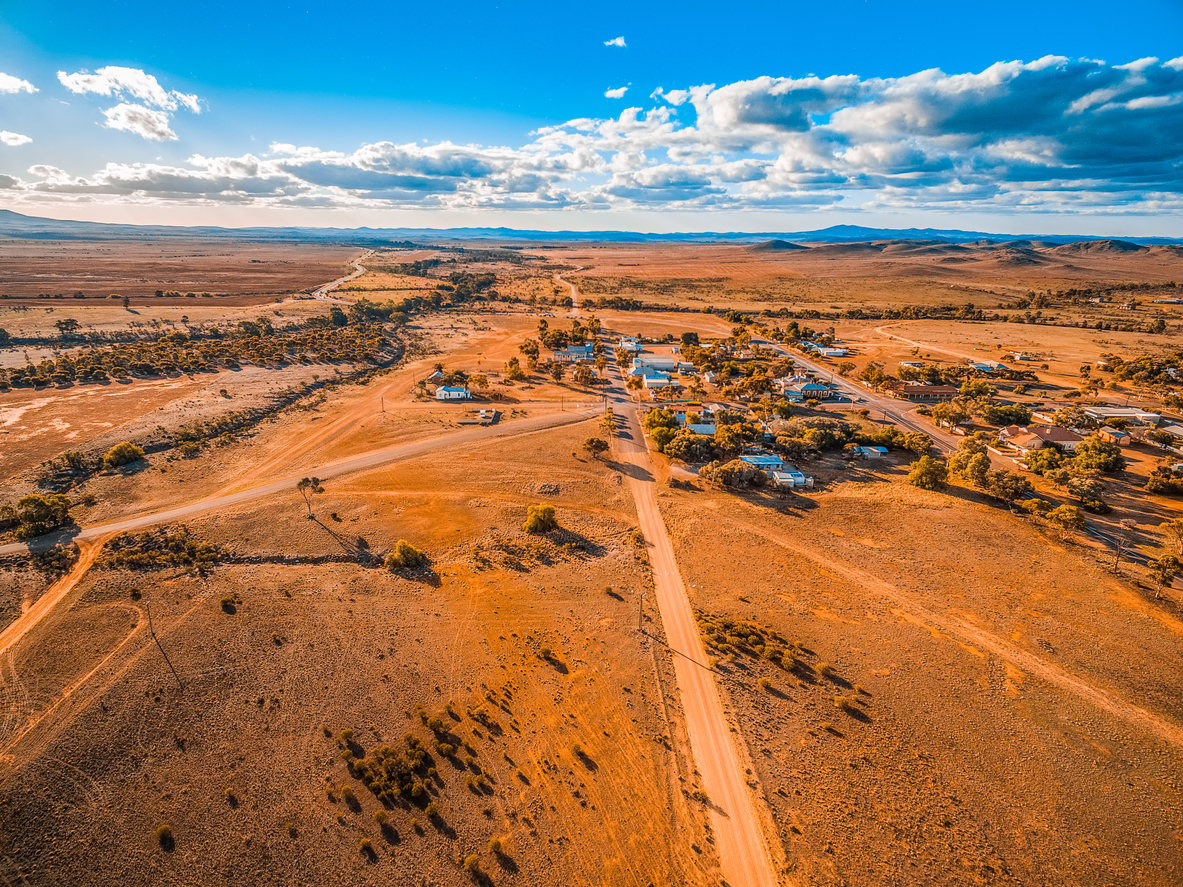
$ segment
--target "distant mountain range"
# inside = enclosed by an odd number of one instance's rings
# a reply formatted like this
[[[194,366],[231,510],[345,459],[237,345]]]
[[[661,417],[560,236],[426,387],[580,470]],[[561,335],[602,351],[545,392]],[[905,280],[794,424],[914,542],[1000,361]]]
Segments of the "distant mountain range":
[[[523,242],[553,244],[600,242],[637,243],[679,242],[684,243],[727,243],[770,244],[766,250],[792,249],[795,243],[841,243],[894,240],[954,243],[1034,241],[1049,245],[1103,240],[1142,245],[1183,244],[1183,238],[1131,237],[1118,241],[1102,236],[1062,235],[1002,235],[984,232],[925,228],[898,229],[840,225],[805,232],[730,232],[646,233],[627,231],[546,231],[505,228],[367,228],[266,227],[236,228],[113,224],[38,218],[0,209],[0,238],[27,240],[131,240],[177,238],[221,239],[269,242],[318,242],[378,245],[399,242],[427,243],[449,241]]]

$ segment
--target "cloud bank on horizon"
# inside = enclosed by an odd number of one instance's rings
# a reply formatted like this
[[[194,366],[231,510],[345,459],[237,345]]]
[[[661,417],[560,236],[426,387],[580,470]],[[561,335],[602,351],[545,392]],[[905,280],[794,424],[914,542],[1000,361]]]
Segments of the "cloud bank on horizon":
[[[893,208],[1165,215],[1183,208],[1183,59],[1144,59],[1123,65],[1053,56],[1030,62],[999,62],[977,73],[947,74],[935,68],[896,78],[863,78],[856,75],[796,78],[768,77],[653,91],[647,107],[631,106],[614,118],[579,117],[529,134],[521,146],[374,142],[349,153],[276,143],[260,155],[192,156],[182,163],[110,161],[96,171],[81,175],[38,163],[21,176],[0,176],[0,191],[12,204],[89,203],[229,205],[283,207],[545,210],[784,210]],[[57,76],[71,94],[105,96],[117,103],[101,111],[106,126],[154,141],[176,141],[172,116],[181,109],[201,113],[201,99],[168,89],[144,71],[114,66]],[[35,86],[14,76],[0,73],[0,92],[34,94]],[[30,137],[4,131],[0,142],[23,151]],[[607,90],[606,97],[623,98],[623,87]],[[605,45],[625,46],[621,37]]]

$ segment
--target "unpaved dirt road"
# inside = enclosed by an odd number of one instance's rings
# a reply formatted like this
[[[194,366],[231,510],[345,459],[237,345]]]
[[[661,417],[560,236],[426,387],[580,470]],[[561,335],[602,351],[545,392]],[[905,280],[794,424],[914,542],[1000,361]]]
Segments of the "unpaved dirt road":
[[[502,425],[479,427],[366,453],[323,465],[312,465],[302,472],[302,476],[316,476],[323,480],[443,449],[483,440],[522,435],[583,421],[602,412],[603,408],[599,406],[586,410],[549,415],[521,420]],[[193,502],[171,509],[133,516],[104,525],[84,528],[72,538],[77,541],[83,541],[192,516],[203,512],[233,506],[288,490],[293,491],[300,478],[294,475],[244,490]],[[0,554],[20,553],[29,550],[25,542],[0,545]]]
[[[347,300],[343,299],[333,299],[326,294],[339,286],[364,274],[366,270],[360,263],[373,254],[373,250],[368,250],[350,263],[356,268],[352,273],[325,284],[313,291],[312,295],[319,300],[339,304],[353,304]]]
[[[624,406],[631,438],[620,438],[617,442],[621,459],[629,464],[628,482],[636,504],[640,528],[648,544],[661,619],[668,643],[676,654],[672,657],[677,684],[681,695],[694,764],[709,800],[712,828],[725,881],[734,887],[773,887],[778,884],[756,806],[764,802],[745,782],[743,770],[719,697],[714,674],[707,661],[698,630],[657,501],[652,465],[639,427],[636,408]]]
[[[65,599],[92,565],[101,549],[105,539],[101,537],[80,544],[80,556],[69,572],[50,587],[45,594],[24,613],[0,633],[0,657],[6,652]]]

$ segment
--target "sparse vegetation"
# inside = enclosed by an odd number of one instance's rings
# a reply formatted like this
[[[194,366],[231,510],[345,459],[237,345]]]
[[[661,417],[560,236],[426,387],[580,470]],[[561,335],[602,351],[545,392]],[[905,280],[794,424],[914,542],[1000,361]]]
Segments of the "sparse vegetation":
[[[526,520],[523,526],[524,531],[531,534],[543,534],[558,529],[557,515],[554,507],[547,504],[528,506]]]
[[[399,540],[393,550],[387,554],[383,562],[386,569],[393,571],[401,569],[415,569],[425,564],[427,560],[425,553],[404,540]]]

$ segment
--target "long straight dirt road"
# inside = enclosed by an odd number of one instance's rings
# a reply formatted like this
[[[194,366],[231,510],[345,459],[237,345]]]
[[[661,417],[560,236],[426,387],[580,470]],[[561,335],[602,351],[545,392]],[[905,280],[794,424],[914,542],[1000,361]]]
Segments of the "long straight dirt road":
[[[437,450],[483,440],[521,435],[583,421],[602,412],[604,407],[599,406],[589,409],[519,420],[508,424],[480,427],[373,451],[327,464],[310,466],[302,472],[302,476],[316,476],[323,480],[375,467],[390,462],[413,457]],[[251,488],[184,504],[171,509],[133,516],[112,523],[85,528],[70,538],[76,542],[131,530],[192,516],[196,514],[240,504],[288,490],[294,491],[299,477],[294,475]],[[28,551],[27,543],[17,542],[0,546],[0,555]]]
[[[657,501],[653,467],[641,433],[635,407],[625,407],[629,437],[617,438],[620,458],[632,468],[625,473],[636,504],[640,528],[648,544],[661,619],[668,643],[675,653],[672,657],[677,684],[681,695],[694,764],[709,800],[712,828],[725,880],[733,887],[774,887],[777,883],[757,806],[764,801],[748,786],[719,696],[714,674],[707,661],[693,613]]]

